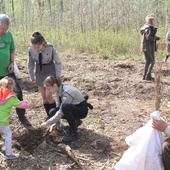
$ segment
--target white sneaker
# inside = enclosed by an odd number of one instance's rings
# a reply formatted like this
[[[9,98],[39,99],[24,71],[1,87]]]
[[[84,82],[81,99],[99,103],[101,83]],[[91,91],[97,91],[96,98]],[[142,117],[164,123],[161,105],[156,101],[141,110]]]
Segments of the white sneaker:
[[[1,152],[0,153],[4,158],[8,160],[12,159],[16,159],[19,158],[19,154],[12,153],[11,155],[6,155]]]
[[[19,154],[12,153],[11,155],[5,155],[5,158],[8,159],[15,159],[19,158]]]

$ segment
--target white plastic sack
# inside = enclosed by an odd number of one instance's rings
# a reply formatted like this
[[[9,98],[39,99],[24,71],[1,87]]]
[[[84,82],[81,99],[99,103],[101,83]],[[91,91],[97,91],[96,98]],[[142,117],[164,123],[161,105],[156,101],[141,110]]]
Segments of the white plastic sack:
[[[20,76],[20,72],[17,65],[15,61],[14,62],[14,71],[15,75],[19,80]]]
[[[151,119],[146,125],[136,130],[133,134],[129,136],[125,139],[126,143],[130,146],[124,153],[122,157],[116,164],[114,167],[117,170],[164,170],[163,164],[162,161],[162,152],[161,150],[163,141],[162,134],[161,132],[151,127]],[[155,119],[160,119],[160,115],[159,111],[156,111],[150,114]]]

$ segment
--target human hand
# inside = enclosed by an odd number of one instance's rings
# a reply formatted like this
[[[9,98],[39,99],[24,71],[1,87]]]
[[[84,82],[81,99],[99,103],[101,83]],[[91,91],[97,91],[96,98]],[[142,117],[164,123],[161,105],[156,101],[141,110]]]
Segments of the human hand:
[[[13,73],[14,71],[14,63],[11,62],[8,68],[9,73]]]
[[[48,132],[52,132],[52,129],[57,125],[55,123],[51,125],[48,130],[50,131]]]
[[[164,119],[157,120],[153,119],[152,120],[152,127],[158,130],[159,131],[164,132],[168,125],[167,124]]]

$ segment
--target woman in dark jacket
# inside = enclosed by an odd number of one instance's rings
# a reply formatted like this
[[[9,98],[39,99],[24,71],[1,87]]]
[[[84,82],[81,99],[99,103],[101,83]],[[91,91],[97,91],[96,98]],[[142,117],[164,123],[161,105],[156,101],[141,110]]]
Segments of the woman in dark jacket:
[[[151,77],[151,72],[154,66],[155,60],[156,42],[156,41],[160,39],[160,37],[156,36],[157,29],[158,28],[154,27],[154,19],[153,15],[148,15],[146,18],[146,23],[141,29],[142,38],[141,45],[141,49],[143,53],[144,51],[145,60],[146,60],[145,64],[143,80],[153,80],[152,75]]]

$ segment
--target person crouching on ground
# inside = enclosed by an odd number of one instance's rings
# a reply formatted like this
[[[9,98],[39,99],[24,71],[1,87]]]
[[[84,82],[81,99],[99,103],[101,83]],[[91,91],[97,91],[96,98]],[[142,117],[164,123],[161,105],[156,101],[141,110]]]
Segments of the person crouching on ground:
[[[69,125],[69,132],[62,138],[62,142],[66,142],[65,143],[74,141],[75,140],[78,138],[77,127],[77,121],[86,117],[88,113],[88,108],[93,109],[93,106],[85,101],[88,99],[85,99],[81,92],[76,88],[71,86],[62,84],[61,80],[58,76],[57,78],[53,76],[49,76],[45,79],[44,84],[44,85],[48,92],[49,91],[53,93],[57,93],[58,103],[59,103],[58,108],[50,110],[49,114],[54,115],[50,119],[45,122],[41,124],[41,129],[50,125],[53,126],[54,123],[56,123],[62,118],[66,119]]]
[[[29,108],[29,104],[23,101],[21,101],[18,99],[13,91],[14,87],[15,87],[15,83],[13,79],[8,77],[4,77],[4,78],[0,80],[0,130],[5,136],[5,147],[6,145],[5,155],[1,153],[6,159],[14,159],[19,157],[19,155],[14,153],[12,153],[12,132],[9,125],[9,118],[12,107],[20,108],[25,109]]]

